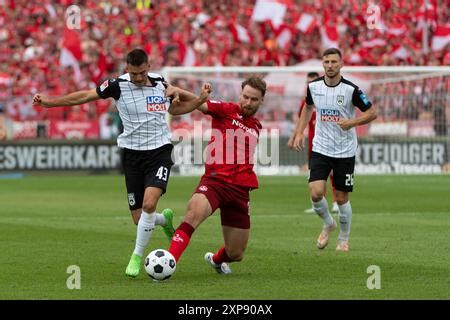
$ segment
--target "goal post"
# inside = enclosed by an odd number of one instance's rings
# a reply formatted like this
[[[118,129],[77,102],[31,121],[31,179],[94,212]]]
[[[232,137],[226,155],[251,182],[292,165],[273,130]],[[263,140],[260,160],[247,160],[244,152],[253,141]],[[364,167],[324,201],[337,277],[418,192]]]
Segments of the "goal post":
[[[450,172],[450,160],[449,156],[450,144],[449,132],[450,120],[450,67],[443,66],[344,66],[341,71],[343,76],[360,87],[378,110],[379,117],[374,122],[357,128],[359,146],[357,152],[355,173],[365,173],[369,174],[386,173],[401,174],[446,173]],[[260,143],[255,156],[255,169],[258,174],[278,175],[307,174],[307,158],[306,151],[298,153],[287,149],[287,141],[294,127],[294,122],[306,92],[306,73],[314,71],[322,75],[323,69],[319,60],[314,65],[281,67],[243,67],[236,66],[222,67],[165,67],[161,71],[165,79],[171,83],[196,93],[204,82],[212,83],[213,91],[210,98],[217,100],[238,101],[242,81],[251,75],[261,76],[267,82],[268,88],[264,102],[257,115],[263,126]],[[175,140],[183,138],[182,131],[185,137],[189,132],[189,139],[184,139],[176,148],[179,164],[173,169],[181,174],[201,174],[203,170],[201,153],[209,138],[207,130],[210,126],[210,119],[197,111],[190,114],[172,117],[170,121]]]

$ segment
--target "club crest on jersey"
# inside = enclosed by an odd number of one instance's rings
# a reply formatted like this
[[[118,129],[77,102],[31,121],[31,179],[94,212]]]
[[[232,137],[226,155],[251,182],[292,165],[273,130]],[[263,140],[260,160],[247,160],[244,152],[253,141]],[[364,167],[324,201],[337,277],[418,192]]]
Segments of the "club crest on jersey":
[[[130,206],[132,206],[136,204],[135,197],[134,193],[129,193],[128,196],[128,201]]]
[[[339,110],[331,109],[321,109],[320,111],[320,115],[321,121],[328,122],[338,122],[340,119],[340,114]]]
[[[337,105],[342,106],[344,103],[344,95],[337,95]]]
[[[147,111],[151,112],[158,111],[166,111],[166,103],[167,99],[165,97],[157,96],[148,96],[146,97],[147,105]]]

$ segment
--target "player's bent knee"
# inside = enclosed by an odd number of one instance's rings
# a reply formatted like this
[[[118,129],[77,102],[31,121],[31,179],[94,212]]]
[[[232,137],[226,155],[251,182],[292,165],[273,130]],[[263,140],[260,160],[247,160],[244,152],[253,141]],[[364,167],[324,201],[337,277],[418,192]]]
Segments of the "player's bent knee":
[[[147,201],[149,202],[144,202],[143,205],[142,210],[146,212],[147,213],[152,213],[156,211],[156,203],[155,203],[152,201]]]
[[[319,193],[312,193],[311,196],[311,200],[314,202],[318,202],[322,200],[323,196],[323,194]]]
[[[323,190],[322,190],[319,188],[310,188],[310,194],[312,201],[317,202],[319,201],[323,198],[324,194]]]
[[[339,205],[343,205],[349,201],[349,198],[348,193],[344,193],[340,192],[336,194],[336,201],[338,204]]]

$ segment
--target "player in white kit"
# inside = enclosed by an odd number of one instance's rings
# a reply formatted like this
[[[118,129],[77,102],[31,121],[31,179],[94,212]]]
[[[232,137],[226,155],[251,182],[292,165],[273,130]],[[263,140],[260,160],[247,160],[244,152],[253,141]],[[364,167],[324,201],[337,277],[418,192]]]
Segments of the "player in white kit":
[[[167,84],[161,75],[150,72],[150,65],[147,54],[142,49],[133,49],[126,57],[126,74],[106,81],[96,88],[74,92],[63,96],[51,97],[40,94],[36,94],[33,99],[33,104],[46,107],[71,106],[82,104],[100,99],[113,97],[125,130],[117,139],[118,146],[123,152],[123,162],[127,191],[128,202],[132,218],[137,227],[137,232],[135,248],[126,270],[126,276],[135,277],[139,274],[142,264],[142,257],[155,225],[161,225],[170,242],[174,231],[172,224],[173,213],[171,209],[164,209],[161,214],[156,212],[157,204],[161,196],[165,193],[173,163],[171,155],[173,147],[169,127],[166,121],[166,113],[182,114],[193,110],[184,108],[178,101],[196,98],[193,94]]]
[[[295,136],[292,148],[298,151],[304,148],[304,131],[311,118],[314,106],[316,110],[316,125],[311,156],[309,160],[310,173],[309,182],[309,190],[314,211],[324,220],[323,228],[317,240],[317,248],[322,249],[327,246],[329,235],[336,227],[336,223],[330,214],[327,202],[324,196],[326,181],[332,169],[334,175],[333,179],[339,211],[338,215],[340,228],[336,250],[341,251],[349,251],[348,243],[352,214],[352,210],[349,200],[349,192],[353,191],[353,180],[357,143],[356,126],[367,124],[377,118],[377,111],[358,86],[341,76],[340,71],[343,65],[341,52],[335,48],[330,48],[324,51],[322,60],[325,73],[323,77],[317,79],[308,84],[306,104],[297,123]],[[356,107],[362,111],[361,115],[356,117]]]

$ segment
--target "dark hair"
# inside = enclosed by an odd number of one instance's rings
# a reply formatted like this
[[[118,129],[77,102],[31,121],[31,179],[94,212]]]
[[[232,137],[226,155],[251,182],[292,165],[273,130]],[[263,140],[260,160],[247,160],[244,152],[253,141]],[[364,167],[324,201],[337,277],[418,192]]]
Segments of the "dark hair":
[[[251,77],[242,82],[241,88],[244,89],[245,86],[247,85],[260,91],[261,92],[263,97],[265,96],[267,86],[265,81],[262,79],[258,77],[254,76]]]
[[[322,57],[327,56],[325,55],[336,54],[341,58],[342,58],[342,55],[340,50],[336,48],[329,48],[327,49],[323,52]]]
[[[309,72],[308,74],[307,72],[307,77],[310,78],[315,78],[319,77],[319,73],[315,72]]]
[[[133,50],[127,54],[126,61],[126,63],[135,66],[140,66],[145,63],[148,63],[148,57],[145,51],[141,49],[135,49]]]

